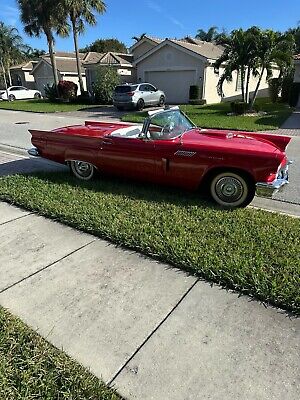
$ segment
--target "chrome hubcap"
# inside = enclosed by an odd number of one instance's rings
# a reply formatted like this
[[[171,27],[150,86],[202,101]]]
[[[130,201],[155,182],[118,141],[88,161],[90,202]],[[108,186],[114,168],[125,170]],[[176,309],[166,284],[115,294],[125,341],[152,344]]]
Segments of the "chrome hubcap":
[[[242,196],[244,192],[244,189],[242,184],[238,179],[231,177],[222,177],[216,184],[216,194],[217,194],[219,198],[225,202],[234,202],[239,200]]]
[[[75,162],[75,166],[77,173],[83,177],[87,177],[91,175],[92,171],[92,167],[91,164],[85,162],[77,161]]]

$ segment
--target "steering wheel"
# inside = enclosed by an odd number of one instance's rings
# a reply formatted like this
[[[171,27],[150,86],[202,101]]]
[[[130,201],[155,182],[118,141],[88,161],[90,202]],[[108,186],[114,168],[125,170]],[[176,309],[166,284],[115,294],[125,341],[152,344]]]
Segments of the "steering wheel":
[[[172,132],[174,128],[174,124],[175,123],[171,122],[166,124],[162,127],[161,132],[161,136],[168,137]]]

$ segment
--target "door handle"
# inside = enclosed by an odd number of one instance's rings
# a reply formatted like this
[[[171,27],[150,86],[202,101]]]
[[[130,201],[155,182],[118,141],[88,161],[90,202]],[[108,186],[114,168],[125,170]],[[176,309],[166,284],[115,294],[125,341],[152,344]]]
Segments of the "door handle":
[[[111,145],[114,143],[110,140],[104,139],[106,140],[103,140],[102,144],[107,145]]]

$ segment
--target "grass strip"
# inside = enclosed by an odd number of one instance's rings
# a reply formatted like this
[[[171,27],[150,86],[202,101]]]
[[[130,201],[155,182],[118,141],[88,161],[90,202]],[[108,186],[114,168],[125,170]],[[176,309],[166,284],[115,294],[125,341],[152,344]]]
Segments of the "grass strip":
[[[86,109],[87,111],[91,108],[97,107],[97,105],[90,105],[90,106],[85,103],[80,104],[76,103],[52,103],[46,99],[36,99],[34,100],[19,100],[12,102],[4,101],[0,101],[0,109],[20,111],[25,111],[41,113],[69,112],[85,110]]]
[[[55,348],[23,323],[17,318],[13,316],[0,306],[0,398],[4,400],[13,400],[24,399],[29,400],[38,399],[49,400],[58,399],[79,400],[86,399],[95,400],[117,400],[121,398],[112,390],[107,388],[104,383],[100,381],[94,376],[67,356],[67,355]]]
[[[65,173],[47,174],[43,173],[30,176],[13,176],[0,178],[0,199],[5,200],[98,236],[137,250],[224,286],[252,295],[265,302],[300,313],[300,221],[289,217],[252,209],[224,210],[200,198],[198,193],[189,193],[169,188],[161,188],[113,178],[101,178],[92,182],[82,183]]]
[[[226,115],[231,112],[230,107],[230,103],[227,102],[202,106],[186,105],[180,106],[181,108],[198,127],[205,128],[209,128],[226,129],[252,131],[262,131],[278,129],[283,123],[292,113],[292,109],[284,103],[273,103],[267,98],[260,98],[256,100],[256,105],[259,110],[266,112],[266,115],[246,116],[242,116]],[[127,122],[133,122],[140,123],[147,115],[147,111],[127,114],[122,117],[122,121]]]

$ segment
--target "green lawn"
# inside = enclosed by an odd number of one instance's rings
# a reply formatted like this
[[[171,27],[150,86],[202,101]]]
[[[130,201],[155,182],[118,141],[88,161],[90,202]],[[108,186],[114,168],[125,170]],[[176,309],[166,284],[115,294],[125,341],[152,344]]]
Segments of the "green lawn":
[[[91,105],[89,106],[83,103],[82,104],[66,103],[52,103],[44,99],[38,100],[22,100],[11,102],[4,101],[0,101],[0,109],[12,110],[25,111],[45,113],[66,112],[77,111],[79,110],[97,107],[96,105]]]
[[[109,400],[117,400],[121,398],[113,391],[109,389],[99,380],[63,353],[55,348],[30,329],[18,319],[14,317],[0,306],[0,398],[4,400],[39,400],[52,400],[57,399],[64,400],[79,400],[86,399]]]
[[[157,258],[208,280],[253,296],[266,302],[300,313],[300,260],[299,256],[300,240],[300,221],[289,217],[252,209],[224,210],[200,198],[198,194],[167,188],[160,188],[117,179],[103,177],[92,182],[82,183],[65,173],[47,174],[4,177],[0,179],[0,198],[82,230]]]
[[[272,104],[268,98],[259,98],[256,103],[258,110],[267,112],[267,114],[262,116],[230,116],[226,114],[231,112],[229,103],[221,103],[203,106],[187,105],[182,105],[181,108],[192,120],[197,126],[204,128],[220,128],[237,130],[256,131],[273,130],[279,128],[282,124],[292,113],[292,109],[287,105],[280,103]],[[143,112],[136,112],[123,116],[122,121],[131,122],[141,122],[147,114],[147,110]]]

